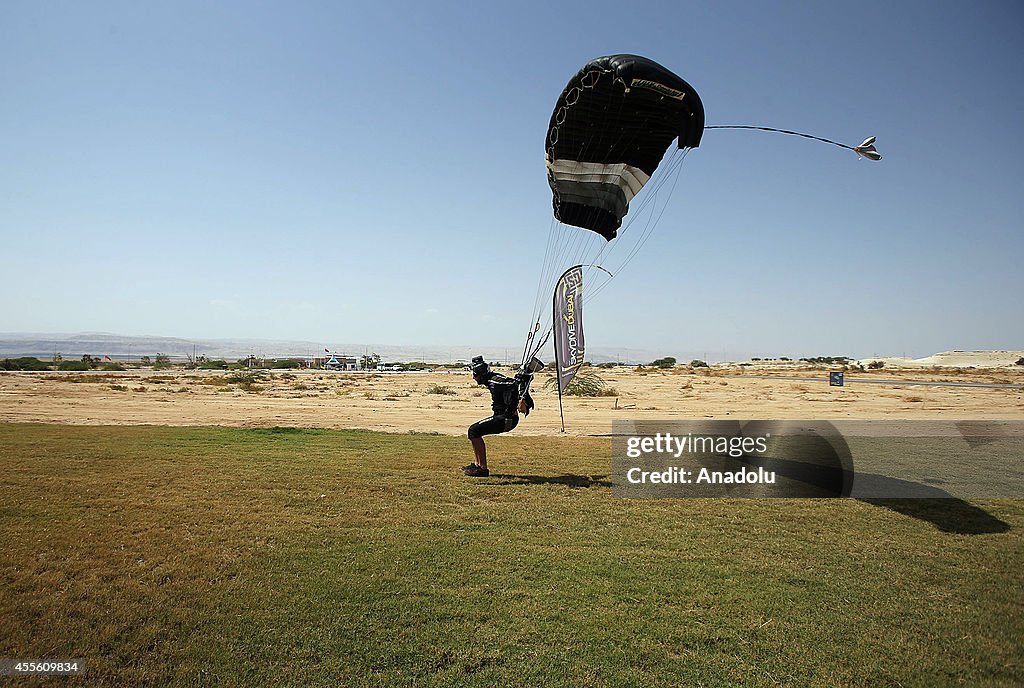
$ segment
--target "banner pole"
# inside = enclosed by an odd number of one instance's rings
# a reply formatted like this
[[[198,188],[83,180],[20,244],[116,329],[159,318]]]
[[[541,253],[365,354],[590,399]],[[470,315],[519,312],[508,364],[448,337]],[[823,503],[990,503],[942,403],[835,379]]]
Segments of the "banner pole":
[[[562,399],[561,366],[559,355],[559,345],[558,347],[557,337],[553,347],[554,351],[556,380],[556,386],[558,393],[558,398],[561,428],[561,432],[565,433],[563,405]],[[555,319],[557,316],[557,306],[558,282],[552,297],[552,329],[556,324]]]

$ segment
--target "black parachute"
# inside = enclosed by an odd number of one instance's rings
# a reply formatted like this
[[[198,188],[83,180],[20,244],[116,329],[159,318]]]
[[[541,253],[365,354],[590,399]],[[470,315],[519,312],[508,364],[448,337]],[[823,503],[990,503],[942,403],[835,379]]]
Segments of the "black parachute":
[[[559,275],[576,265],[603,281],[588,287],[588,299],[593,300],[643,247],[664,214],[688,153],[699,146],[705,129],[757,130],[801,137],[851,150],[863,159],[881,160],[872,136],[855,146],[798,131],[748,124],[705,125],[705,112],[700,96],[685,80],[650,59],[634,55],[620,54],[596,58],[585,64],[560,93],[549,123],[545,143],[547,177],[552,193],[553,213],[523,357],[523,365],[537,357],[552,333],[551,295]],[[672,142],[677,139],[677,149],[670,152]]]
[[[687,82],[652,60],[634,55],[612,55],[591,60],[571,79],[559,98],[549,124],[546,142],[546,158],[549,184],[552,190],[554,215],[559,222],[595,231],[608,240],[615,238],[632,199],[654,173],[674,138],[681,150],[699,146],[704,127],[704,110],[699,95]]]

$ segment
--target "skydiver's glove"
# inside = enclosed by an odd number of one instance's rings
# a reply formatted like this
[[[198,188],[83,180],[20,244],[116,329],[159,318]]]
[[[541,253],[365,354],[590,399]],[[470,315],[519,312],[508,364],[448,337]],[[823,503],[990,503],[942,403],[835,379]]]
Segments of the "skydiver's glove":
[[[526,416],[528,416],[530,412],[535,406],[533,399],[528,390],[527,390],[519,401],[519,411]]]

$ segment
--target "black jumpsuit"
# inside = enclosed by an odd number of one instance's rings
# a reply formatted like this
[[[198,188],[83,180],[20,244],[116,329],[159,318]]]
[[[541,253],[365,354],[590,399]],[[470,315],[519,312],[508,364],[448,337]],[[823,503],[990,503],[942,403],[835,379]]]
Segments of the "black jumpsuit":
[[[492,372],[485,383],[492,395],[492,409],[493,415],[471,425],[468,430],[468,435],[470,439],[492,434],[497,434],[510,431],[517,426],[519,418],[516,406],[519,398],[519,384],[517,380]]]

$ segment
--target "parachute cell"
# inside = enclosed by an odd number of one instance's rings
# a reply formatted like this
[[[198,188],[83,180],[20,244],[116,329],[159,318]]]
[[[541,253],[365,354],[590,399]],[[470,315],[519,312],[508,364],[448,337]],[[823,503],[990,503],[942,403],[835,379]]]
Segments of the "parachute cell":
[[[595,59],[588,63],[571,79],[559,98],[549,124],[546,142],[546,159],[549,184],[552,190],[554,217],[561,222],[594,231],[608,240],[614,239],[632,200],[654,173],[674,138],[681,149],[698,147],[704,128],[704,109],[698,94],[688,83],[652,60],[634,55],[613,55]]]

